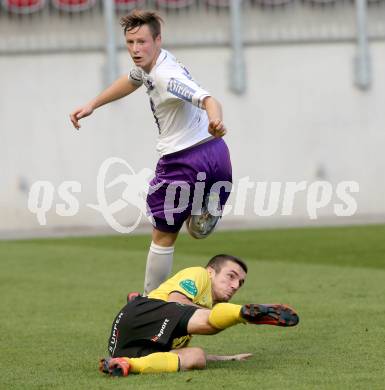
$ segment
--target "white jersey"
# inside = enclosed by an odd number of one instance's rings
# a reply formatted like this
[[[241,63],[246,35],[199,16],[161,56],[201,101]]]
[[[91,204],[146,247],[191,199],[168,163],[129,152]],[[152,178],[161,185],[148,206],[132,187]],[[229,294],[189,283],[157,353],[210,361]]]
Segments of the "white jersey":
[[[136,85],[145,85],[150,99],[150,104],[159,132],[158,140],[156,149],[161,156],[185,149],[202,141],[203,140],[211,137],[208,131],[208,119],[206,111],[202,109],[203,98],[211,95],[199,86],[192,78],[187,69],[180,63],[176,59],[172,54],[167,51],[162,49],[155,65],[148,74],[139,67],[133,68],[128,76],[130,81]]]

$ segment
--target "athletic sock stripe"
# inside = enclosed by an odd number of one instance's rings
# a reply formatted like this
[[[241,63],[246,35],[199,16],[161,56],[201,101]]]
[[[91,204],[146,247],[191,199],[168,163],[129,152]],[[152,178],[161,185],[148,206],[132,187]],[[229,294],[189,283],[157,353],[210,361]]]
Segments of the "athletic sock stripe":
[[[152,241],[150,248],[151,251],[156,254],[172,254],[174,251],[174,246],[168,247],[163,247],[158,245],[153,242]]]

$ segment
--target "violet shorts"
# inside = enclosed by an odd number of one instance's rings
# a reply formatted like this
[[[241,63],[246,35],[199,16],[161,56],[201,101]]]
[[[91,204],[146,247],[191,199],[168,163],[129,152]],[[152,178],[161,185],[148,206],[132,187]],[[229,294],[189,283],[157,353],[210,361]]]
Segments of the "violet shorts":
[[[219,209],[223,208],[230,194],[232,179],[232,169],[228,147],[222,138],[216,138],[184,150],[163,156],[158,162],[154,178],[150,183],[150,188],[147,198],[148,215],[152,216],[154,226],[160,231],[169,232],[178,232],[191,213],[198,214],[207,195],[215,192],[218,196]]]

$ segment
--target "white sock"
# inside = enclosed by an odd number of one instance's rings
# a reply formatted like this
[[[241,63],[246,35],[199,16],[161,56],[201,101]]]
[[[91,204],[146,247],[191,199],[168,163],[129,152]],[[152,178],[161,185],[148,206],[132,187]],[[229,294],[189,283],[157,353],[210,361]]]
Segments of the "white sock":
[[[169,247],[163,247],[156,244],[152,241],[149,251],[147,259],[145,278],[144,285],[144,294],[147,295],[153,290],[157,288],[160,284],[164,282],[170,274],[172,269],[174,248],[173,246]]]

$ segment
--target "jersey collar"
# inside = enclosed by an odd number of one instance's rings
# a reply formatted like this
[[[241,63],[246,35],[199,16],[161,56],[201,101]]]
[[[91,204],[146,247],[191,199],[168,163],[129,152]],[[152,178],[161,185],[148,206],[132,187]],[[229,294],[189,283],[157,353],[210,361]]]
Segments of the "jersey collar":
[[[150,75],[152,75],[155,70],[166,58],[168,54],[168,52],[166,50],[162,49],[161,50],[159,54],[156,62],[154,66],[151,70],[149,74]]]

